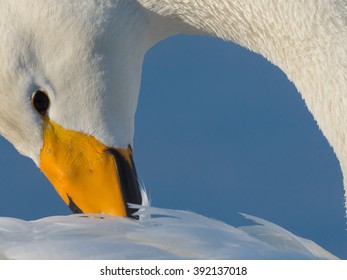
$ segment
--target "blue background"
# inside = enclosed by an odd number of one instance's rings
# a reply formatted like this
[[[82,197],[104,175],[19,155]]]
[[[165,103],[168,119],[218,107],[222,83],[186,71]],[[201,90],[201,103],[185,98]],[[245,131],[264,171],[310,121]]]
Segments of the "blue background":
[[[320,131],[293,84],[289,82],[284,73],[260,56],[238,46],[213,38],[180,35],[163,41],[150,50],[145,59],[142,84],[136,120],[134,151],[138,172],[145,184],[153,205],[159,207],[190,210],[237,226],[246,223],[237,213],[242,212],[264,218],[281,226],[300,236],[311,239],[341,258],[347,259],[347,239],[342,176],[338,162],[331,148]],[[69,210],[55,192],[43,175],[31,160],[19,155],[10,144],[1,137],[0,142],[0,216],[9,216],[24,219],[36,219],[45,216],[70,214]]]

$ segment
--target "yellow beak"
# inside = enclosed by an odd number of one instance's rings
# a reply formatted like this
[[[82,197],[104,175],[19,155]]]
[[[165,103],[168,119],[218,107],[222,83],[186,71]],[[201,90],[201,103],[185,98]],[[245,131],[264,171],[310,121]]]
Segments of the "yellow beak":
[[[128,203],[141,204],[141,193],[132,156],[131,146],[126,149],[119,149],[109,148],[93,137],[80,132],[65,129],[47,118],[45,118],[43,128],[43,145],[40,155],[40,168],[54,186],[57,192],[74,213],[101,213],[125,217],[132,215],[135,211],[128,207]]]

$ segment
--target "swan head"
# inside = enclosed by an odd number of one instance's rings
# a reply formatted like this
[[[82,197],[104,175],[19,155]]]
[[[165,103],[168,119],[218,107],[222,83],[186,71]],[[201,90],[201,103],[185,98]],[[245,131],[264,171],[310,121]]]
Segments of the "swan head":
[[[62,5],[54,5],[30,4],[17,5],[9,1],[5,16],[0,19],[0,31],[2,35],[0,53],[2,64],[0,75],[0,134],[10,141],[20,153],[31,158],[50,180],[59,194],[74,212],[93,213],[103,213],[128,217],[133,211],[127,207],[127,203],[141,204],[141,197],[131,150],[134,128],[134,118],[140,82],[142,60],[145,50],[140,48],[129,51],[129,46],[137,42],[141,46],[141,35],[126,36],[127,30],[137,23],[123,13],[118,15],[117,11],[107,7],[107,3],[97,6],[83,7],[83,14],[75,9],[80,9],[79,4],[67,2],[68,9]],[[111,12],[114,19],[109,20]]]

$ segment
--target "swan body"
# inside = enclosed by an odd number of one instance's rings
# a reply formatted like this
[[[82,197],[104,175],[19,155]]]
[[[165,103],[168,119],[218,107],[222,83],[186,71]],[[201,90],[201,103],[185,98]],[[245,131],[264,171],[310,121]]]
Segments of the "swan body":
[[[124,188],[139,188],[129,183],[129,177],[136,179],[136,172],[128,172],[134,169],[130,147],[133,143],[135,114],[139,92],[143,59],[148,49],[168,36],[181,33],[210,35],[234,42],[262,55],[283,70],[299,90],[322,131],[332,146],[340,162],[343,174],[347,172],[347,145],[346,141],[347,105],[346,98],[347,72],[347,23],[346,2],[342,0],[294,1],[234,1],[182,0],[84,1],[80,2],[65,0],[58,2],[52,0],[20,1],[5,0],[0,2],[0,30],[2,34],[0,52],[2,63],[0,75],[0,133],[15,146],[19,152],[31,158],[53,183],[64,200],[76,212],[114,213],[102,208],[90,208],[89,201],[94,202],[94,194],[87,199],[80,199],[81,191],[71,194],[68,188],[64,189],[66,179],[75,176],[75,165],[85,161],[86,157],[75,152],[75,146],[66,156],[75,158],[70,162],[60,158],[61,147],[57,151],[57,165],[49,156],[56,153],[55,148],[61,141],[65,146],[69,135],[78,135],[83,143],[88,142],[90,138],[100,144],[110,158],[111,166],[117,165],[116,172],[123,173],[115,177],[119,182],[122,198],[120,215],[125,215],[128,194],[124,195]],[[43,111],[38,110],[34,98],[37,92],[45,93],[50,103]],[[95,163],[95,152],[93,148],[87,148],[92,155],[90,162]],[[92,165],[82,172],[88,174],[95,173]],[[256,220],[274,230],[275,226]],[[53,225],[61,218],[52,218]],[[24,223],[30,228],[35,222]],[[43,226],[44,220],[36,223]],[[106,157],[98,154],[97,159]],[[119,220],[125,225],[129,222]],[[60,167],[68,162],[69,166]]]
[[[236,228],[215,220],[207,218],[190,212],[146,207],[141,209],[143,215],[148,216],[138,221],[111,216],[106,216],[102,219],[77,215],[67,216],[54,216],[32,221],[27,221],[11,218],[0,218],[0,258],[7,259],[337,259],[337,258],[311,241],[298,237],[282,228],[264,220],[247,215],[245,217],[259,224],[258,225]]]

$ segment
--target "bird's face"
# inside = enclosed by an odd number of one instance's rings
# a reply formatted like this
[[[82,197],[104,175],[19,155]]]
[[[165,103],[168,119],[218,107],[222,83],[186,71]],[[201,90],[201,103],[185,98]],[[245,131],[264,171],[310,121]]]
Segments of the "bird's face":
[[[126,31],[114,20],[107,20],[112,12],[114,17],[117,12],[101,7],[85,9],[82,16],[72,5],[67,11],[52,7],[55,11],[38,7],[12,7],[15,13],[10,18],[15,20],[0,19],[0,30],[2,34],[0,53],[1,60],[0,85],[0,133],[15,146],[19,152],[31,158],[44,173],[54,186],[58,193],[74,212],[93,213],[103,213],[121,216],[129,216],[133,211],[127,207],[127,203],[141,204],[141,195],[132,158],[133,125],[140,82],[141,66],[144,53],[141,49],[129,53],[127,40],[139,40],[140,36],[126,36],[121,33]],[[26,8],[34,9],[32,13],[25,13]]]

